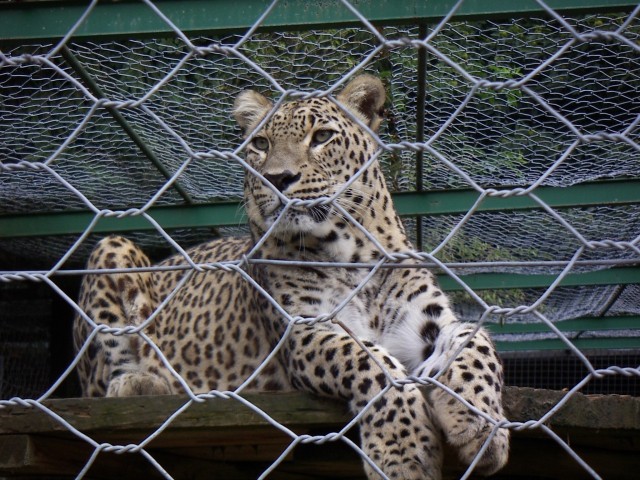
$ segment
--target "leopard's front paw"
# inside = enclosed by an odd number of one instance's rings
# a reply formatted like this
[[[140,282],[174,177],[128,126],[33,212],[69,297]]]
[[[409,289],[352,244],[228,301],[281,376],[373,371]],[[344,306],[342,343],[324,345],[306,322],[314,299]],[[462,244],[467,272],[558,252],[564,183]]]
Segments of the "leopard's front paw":
[[[479,415],[469,409],[461,402],[445,392],[439,389],[431,395],[431,401],[436,418],[448,442],[457,450],[460,459],[466,466],[472,463],[496,426]],[[507,463],[509,452],[509,431],[503,428],[499,428],[492,437],[480,460],[474,468],[474,473],[482,475],[490,475],[498,471]],[[486,412],[491,416],[498,416],[497,421],[505,420],[501,414],[494,411],[493,414]],[[480,410],[488,410],[486,407]]]
[[[508,460],[509,448],[509,431],[501,427],[494,435],[480,460],[474,469],[474,473],[487,476],[497,472],[505,466]],[[460,438],[468,441],[458,447],[458,457],[467,465],[471,464],[487,439],[492,430],[493,426],[482,420],[482,430],[478,432],[478,436],[472,439],[468,439],[466,435]]]
[[[387,458],[375,459],[371,458],[377,467],[382,471],[387,478],[394,480],[441,480],[439,469],[429,465],[426,465],[421,461],[414,459],[404,459],[401,463],[395,459]],[[365,472],[368,479],[379,479],[383,478],[371,465],[365,462]],[[375,452],[369,452],[368,456],[378,458],[379,454],[371,455]]]
[[[414,385],[406,385],[401,389],[391,389],[385,397],[372,404],[369,413],[364,415],[360,425],[362,441],[362,448],[369,458],[389,479],[416,480],[437,480],[441,479],[442,457],[441,438],[433,424],[423,395]],[[365,462],[365,469],[368,479],[377,479],[382,478],[372,466]]]
[[[389,431],[374,433],[367,439],[363,449],[367,456],[389,479],[406,480],[441,480],[441,451],[440,444],[431,445],[425,436],[413,435],[408,435],[406,430],[400,434]],[[365,472],[368,479],[378,479],[383,478],[372,465],[365,461]]]
[[[173,393],[167,380],[160,376],[144,372],[126,372],[113,378],[109,383],[106,395],[108,397],[120,397],[146,395],[164,395]]]

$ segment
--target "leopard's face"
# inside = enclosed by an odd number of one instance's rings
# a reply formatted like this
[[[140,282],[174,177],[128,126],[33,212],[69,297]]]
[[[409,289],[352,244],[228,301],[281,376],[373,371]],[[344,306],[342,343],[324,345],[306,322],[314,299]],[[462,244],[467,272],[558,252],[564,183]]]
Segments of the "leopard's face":
[[[327,99],[313,99],[305,101],[290,103],[280,108],[260,131],[256,133],[247,148],[247,161],[269,182],[264,182],[257,175],[247,175],[245,196],[247,209],[250,219],[265,230],[277,222],[275,233],[311,233],[317,236],[325,235],[331,230],[334,220],[341,215],[331,200],[334,195],[341,193],[336,199],[338,204],[349,207],[356,192],[361,196],[371,195],[371,184],[362,181],[362,175],[350,183],[347,190],[343,192],[346,185],[375,151],[375,141],[356,123],[347,117],[341,109]],[[289,199],[296,201],[286,207]]]
[[[345,112],[345,107],[364,123],[375,129],[379,123],[377,112],[384,101],[384,92],[374,107],[377,113],[364,114],[360,104],[355,104],[347,90],[337,97],[341,107],[324,97],[286,103],[280,106],[260,129],[252,132],[265,116],[271,113],[272,105],[267,99],[252,91],[243,92],[236,102],[235,117],[251,137],[246,150],[246,160],[263,178],[250,172],[245,177],[245,204],[252,227],[263,233],[271,228],[274,235],[283,238],[292,235],[310,235],[320,238],[332,234],[337,223],[346,221],[340,207],[355,217],[362,215],[374,196],[382,178],[375,163],[362,172],[362,168],[375,153],[377,145],[372,136]],[[362,100],[368,91],[361,85],[359,91],[350,94]],[[374,77],[365,77],[369,82]]]

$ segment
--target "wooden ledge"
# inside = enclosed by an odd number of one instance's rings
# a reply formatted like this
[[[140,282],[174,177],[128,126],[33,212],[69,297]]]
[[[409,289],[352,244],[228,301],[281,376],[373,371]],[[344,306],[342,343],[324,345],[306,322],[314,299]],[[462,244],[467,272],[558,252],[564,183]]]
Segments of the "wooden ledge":
[[[145,449],[176,479],[190,478],[254,479],[272,463],[292,441],[291,437],[239,401],[232,399],[215,399],[202,403],[193,403],[172,421],[169,427],[151,441]],[[604,478],[635,478],[640,467],[640,398],[625,396],[588,396],[576,394],[546,423]],[[58,475],[76,477],[95,449],[38,407],[11,406],[0,410],[0,476],[25,476]],[[99,444],[130,445],[142,442],[189,401],[185,396],[47,400],[42,404]],[[340,429],[352,418],[343,404],[299,393],[251,394],[242,397],[297,434],[320,435]],[[514,431],[510,463],[496,478],[586,478],[585,471],[542,430]],[[358,456],[340,441],[317,445],[298,445],[268,479],[319,478],[363,478]],[[505,390],[505,404],[508,419],[520,422],[541,418],[565,396],[564,392],[511,387]],[[147,460],[137,452],[100,452],[86,478],[161,478]],[[446,478],[458,478],[461,471],[452,452],[447,452]],[[357,440],[357,432],[351,430],[349,437]]]

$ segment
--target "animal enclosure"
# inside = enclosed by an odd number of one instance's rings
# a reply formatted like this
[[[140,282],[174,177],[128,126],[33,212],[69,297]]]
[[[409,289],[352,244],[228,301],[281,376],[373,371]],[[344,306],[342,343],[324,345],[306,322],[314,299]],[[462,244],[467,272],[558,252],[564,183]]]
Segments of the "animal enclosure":
[[[49,449],[48,437],[59,437],[56,449],[68,451],[57,461],[22,465],[0,456],[0,476],[55,474],[99,479],[102,458],[165,478],[189,478],[161,448],[180,446],[179,455],[218,465],[255,458],[247,477],[312,475],[312,467],[285,475],[293,453],[310,456],[326,442],[358,456],[362,453],[351,439],[355,419],[315,399],[287,399],[309,415],[289,419],[276,402],[219,390],[184,398],[136,400],[134,407],[123,402],[67,400],[78,395],[70,336],[79,280],[89,253],[98,239],[113,231],[134,239],[155,261],[211,238],[247,233],[241,198],[247,167],[242,158],[243,137],[231,119],[232,101],[245,88],[260,90],[275,100],[331,95],[360,72],[383,78],[389,96],[379,142],[381,162],[397,208],[417,248],[408,253],[433,269],[461,319],[488,327],[504,360],[508,386],[525,388],[508,391],[513,415],[502,428],[539,435],[558,447],[583,476],[599,478],[610,472],[605,462],[587,460],[549,426],[567,404],[579,409],[585,393],[638,396],[640,345],[640,8],[635,1],[594,2],[587,0],[492,2],[431,2],[322,1],[312,8],[304,1],[161,1],[117,2],[0,2],[0,346],[0,414],[10,427],[0,427],[0,445],[12,445],[11,452]],[[196,412],[207,411],[230,418],[229,424],[204,421],[215,433],[211,445],[234,445],[234,452],[187,450],[179,438],[199,429]],[[154,418],[126,428],[146,433],[135,440],[93,434],[147,409]],[[545,410],[515,407],[528,387],[565,391],[544,396]],[[226,436],[223,430],[259,425],[260,447]],[[252,258],[235,258],[221,264],[191,265],[193,269],[240,268]],[[614,427],[637,439],[638,425],[621,422]],[[389,255],[377,268],[391,268],[399,259]],[[345,477],[360,475],[357,464],[342,471]],[[89,410],[102,425],[82,423]],[[512,468],[506,478],[533,478]],[[21,414],[39,424],[13,423]],[[431,381],[412,378],[427,388],[439,388]],[[122,330],[116,334],[141,335],[145,332]],[[277,434],[284,438],[270,443],[266,439]],[[455,470],[457,477],[473,473]]]

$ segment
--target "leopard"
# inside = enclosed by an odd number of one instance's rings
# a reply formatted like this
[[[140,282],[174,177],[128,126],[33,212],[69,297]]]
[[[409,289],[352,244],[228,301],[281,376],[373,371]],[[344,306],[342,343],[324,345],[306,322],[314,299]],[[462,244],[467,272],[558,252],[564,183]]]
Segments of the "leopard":
[[[357,420],[364,472],[367,478],[441,479],[445,449],[453,449],[462,465],[474,464],[476,474],[489,475],[503,468],[509,457],[509,434],[502,406],[503,366],[488,332],[475,322],[460,321],[430,268],[416,252],[395,209],[379,159],[382,148],[378,133],[385,114],[386,92],[381,78],[366,73],[354,77],[336,94],[299,96],[275,102],[255,90],[244,90],[236,96],[232,114],[243,134],[236,159],[244,166],[244,199],[249,235],[217,238],[178,253],[154,266],[136,242],[115,234],[100,240],[90,255],[77,302],[83,313],[74,320],[74,343],[80,359],[77,368],[84,397],[116,397],[233,391],[254,392],[299,391],[344,402]]]

